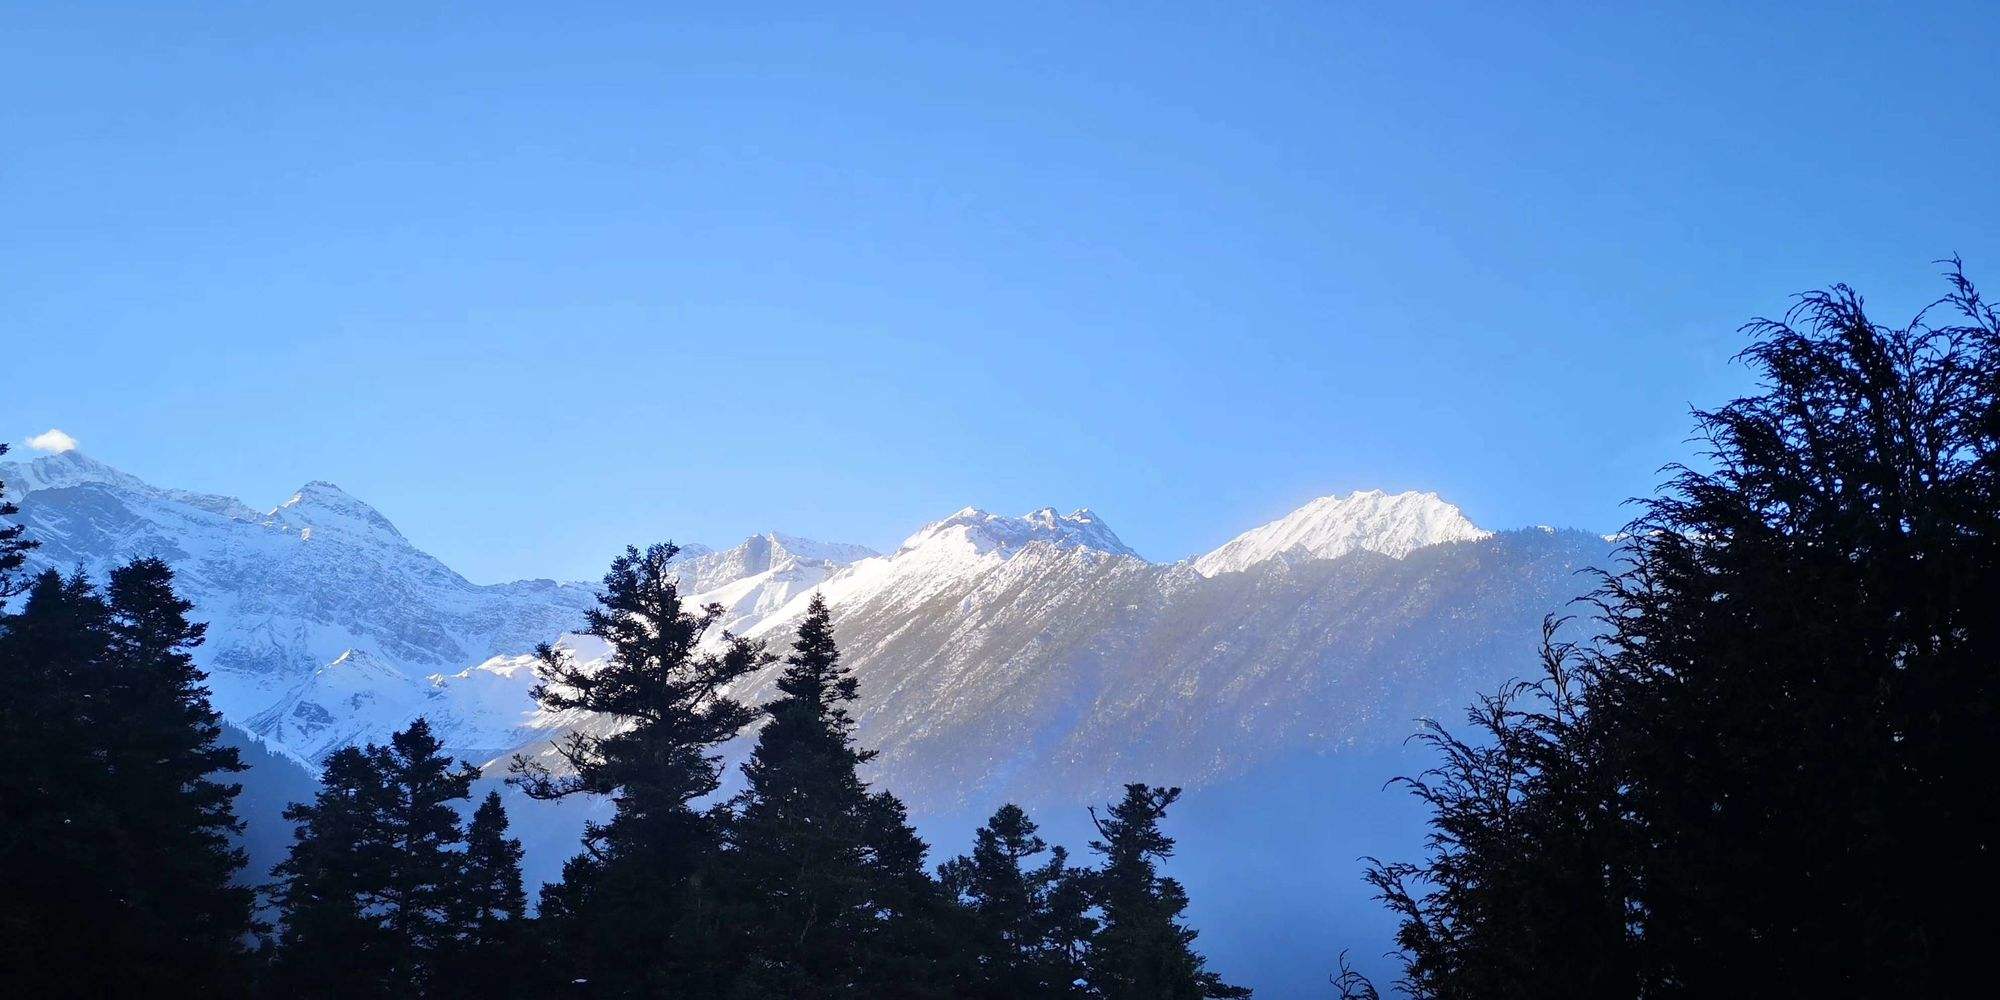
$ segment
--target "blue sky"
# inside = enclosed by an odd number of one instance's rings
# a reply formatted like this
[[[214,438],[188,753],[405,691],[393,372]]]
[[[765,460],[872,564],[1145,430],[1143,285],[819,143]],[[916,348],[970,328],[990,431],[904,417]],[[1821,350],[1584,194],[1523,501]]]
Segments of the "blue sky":
[[[1235,4],[754,6],[707,14],[585,4],[378,5],[31,5],[0,10],[0,343],[7,372],[0,440],[62,427],[90,454],[153,480],[273,504],[310,478],[338,481],[473,579],[594,576],[617,545],[666,537],[723,543],[768,527],[883,547],[957,506],[1094,508],[1143,554],[1167,560],[1203,550],[1320,494],[1370,487],[1437,490],[1489,528],[1544,523],[1609,529],[1685,448],[1688,409],[1743,389],[1736,326],[1804,289],[1847,280],[1896,320],[1941,292],[1933,259],[1955,252],[2000,288],[1994,5],[1469,5]]]

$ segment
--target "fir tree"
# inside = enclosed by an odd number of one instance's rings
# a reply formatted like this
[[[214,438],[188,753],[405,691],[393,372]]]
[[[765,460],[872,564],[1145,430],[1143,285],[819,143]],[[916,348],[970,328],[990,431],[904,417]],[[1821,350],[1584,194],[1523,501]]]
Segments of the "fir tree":
[[[1094,874],[1095,896],[1104,924],[1093,941],[1087,960],[1090,987],[1107,1000],[1199,1000],[1248,997],[1251,991],[1223,983],[1191,946],[1198,933],[1179,922],[1189,899],[1177,880],[1158,874],[1156,862],[1171,855],[1175,842],[1160,830],[1159,821],[1180,795],[1180,789],[1128,784],[1122,801],[1110,807],[1106,817],[1091,815],[1102,839],[1090,844],[1103,858],[1102,867]]]
[[[939,867],[945,889],[971,910],[971,943],[977,966],[975,996],[997,998],[1044,998],[1078,996],[1076,984],[1083,976],[1083,947],[1096,928],[1078,872],[1068,866],[1065,848],[1049,846],[1038,834],[1038,826],[1016,805],[1006,804],[976,831],[973,851]],[[1044,853],[1051,855],[1043,864],[1029,864]]]
[[[18,577],[18,572],[25,564],[27,553],[40,543],[27,537],[25,526],[11,521],[19,512],[18,506],[5,497],[5,483],[0,483],[0,599],[12,597],[23,591],[27,585]],[[10,448],[6,443],[0,443],[0,456],[4,456]]]
[[[700,874],[711,865],[720,840],[719,822],[694,804],[719,786],[720,763],[713,751],[754,719],[754,712],[724,694],[727,685],[771,659],[754,643],[728,636],[715,653],[697,649],[722,614],[718,606],[687,610],[678,591],[675,545],[663,544],[617,557],[605,578],[598,606],[588,611],[585,631],[610,645],[609,660],[597,669],[585,669],[564,650],[544,645],[535,696],[546,709],[595,713],[614,724],[608,731],[576,731],[554,747],[562,771],[517,755],[513,779],[533,798],[552,799],[583,793],[611,796],[616,810],[609,823],[592,823],[584,834],[588,863],[569,867],[556,896],[567,903],[568,945],[552,959],[599,996],[635,996],[672,989],[692,994],[717,988],[715,942],[720,931],[713,887]]]
[[[285,815],[298,824],[291,853],[278,868],[274,896],[283,913],[276,977],[284,992],[315,996],[420,996],[431,990],[459,935],[450,918],[462,912],[462,852],[453,849],[465,836],[454,803],[467,799],[477,771],[448,759],[424,718],[391,736],[390,745],[340,749],[329,757],[314,804],[295,804]]]
[[[204,673],[195,666],[190,652],[202,641],[206,626],[186,620],[192,605],[172,592],[172,571],[159,559],[142,559],[112,571],[109,582],[110,667],[105,678],[99,736],[108,742],[105,754],[106,779],[119,816],[116,858],[126,866],[127,899],[134,913],[134,951],[145,957],[130,972],[155,982],[214,993],[239,990],[244,973],[242,943],[252,926],[253,888],[234,882],[246,859],[236,840],[243,832],[232,805],[242,786],[215,780],[245,769],[235,748],[221,745],[220,715],[208,703]]]
[[[317,998],[389,996],[398,949],[379,918],[382,890],[390,882],[391,838],[386,826],[390,794],[376,756],[369,748],[344,747],[329,756],[322,768],[321,788],[311,804],[293,804],[284,815],[295,824],[295,840],[287,858],[276,867],[272,897],[281,912],[280,930],[272,972],[273,995]]]
[[[735,800],[727,857],[734,921],[747,930],[741,946],[743,982],[736,994],[802,998],[856,995],[860,981],[858,940],[877,917],[872,898],[869,794],[856,769],[873,754],[854,746],[852,719],[846,707],[857,697],[857,682],[840,663],[827,605],[815,594],[777,686],[783,696],[763,709],[768,719],[744,768],[748,788]]]
[[[434,984],[431,994],[438,997],[497,998],[532,995],[536,974],[527,961],[523,936],[526,902],[520,865],[523,851],[521,841],[507,837],[508,818],[498,792],[490,792],[475,812],[467,831],[456,888],[448,914],[455,937],[446,971]]]
[[[922,866],[926,848],[908,825],[902,805],[886,792],[870,792],[857,770],[875,755],[855,745],[850,705],[858,696],[858,683],[841,664],[827,604],[815,594],[777,684],[781,697],[763,709],[768,719],[744,768],[748,787],[734,802],[725,864],[732,903],[732,922],[742,928],[742,969],[732,995],[784,997],[923,996],[944,988],[940,956],[949,949],[936,923],[942,899]]]
[[[213,779],[241,769],[234,750],[217,745],[221,731],[189,652],[201,639],[202,627],[186,621],[187,604],[172,594],[170,571],[158,560],[141,560],[112,571],[109,600],[85,579],[46,573],[34,580],[21,613],[6,617],[0,643],[0,750],[19,763],[0,784],[0,899],[0,923],[7,933],[7,975],[62,992],[106,995],[185,990],[220,996],[242,992],[247,972],[242,942],[251,929],[251,891],[231,883],[244,858],[231,839],[240,831],[231,807],[239,787]]]
[[[116,823],[115,809],[107,792],[97,722],[103,698],[100,679],[107,672],[110,609],[102,596],[80,573],[67,578],[50,570],[31,579],[21,612],[0,619],[0,660],[0,750],[9,764],[0,770],[0,984],[8,995],[39,996],[66,991],[117,993],[109,963],[112,943],[104,932],[121,910],[116,866],[106,869],[101,863]]]
[[[399,989],[419,994],[429,987],[434,972],[454,933],[448,919],[460,888],[462,856],[455,848],[465,835],[455,803],[468,799],[478,770],[447,757],[425,719],[419,717],[405,729],[393,734],[388,747],[371,748],[386,790],[383,830],[388,834],[389,877],[381,892],[385,926],[396,946],[394,984]]]

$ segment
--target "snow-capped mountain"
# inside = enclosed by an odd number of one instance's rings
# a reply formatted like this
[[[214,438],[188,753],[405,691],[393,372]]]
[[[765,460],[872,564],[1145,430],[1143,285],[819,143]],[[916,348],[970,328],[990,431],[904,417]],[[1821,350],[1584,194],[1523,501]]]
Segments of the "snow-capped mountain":
[[[920,809],[1014,799],[1086,801],[1139,777],[1197,786],[1297,752],[1322,753],[1406,736],[1412,717],[1452,710],[1477,686],[1528,668],[1537,621],[1580,589],[1574,570],[1607,559],[1608,544],[1583,532],[1484,532],[1435,494],[1367,492],[1321,499],[1196,559],[1163,565],[1142,559],[1090,510],[1006,516],[968,507],[920,528],[889,554],[770,533],[721,551],[690,545],[679,558],[691,602],[722,606],[724,627],[783,648],[813,591],[827,596],[846,658],[862,681],[861,737],[881,751],[874,773]],[[98,572],[138,555],[161,555],[211,631],[201,654],[224,716],[295,759],[312,762],[346,743],[380,739],[418,714],[429,717],[455,753],[495,765],[512,751],[539,752],[560,729],[598,720],[548,717],[531,704],[532,648],[578,627],[592,589],[549,581],[475,586],[415,547],[381,513],[329,483],[312,482],[266,512],[231,499],[157,488],[72,451],[0,469],[39,548],[36,564]],[[754,703],[770,696],[775,666],[739,685],[736,695]]]
[[[1442,543],[1479,540],[1490,535],[1467,520],[1457,507],[1430,493],[1407,492],[1393,495],[1370,489],[1344,497],[1330,496],[1320,498],[1277,520],[1244,533],[1193,561],[1195,571],[1206,577],[1235,572],[1278,557],[1335,558],[1361,549],[1400,558],[1417,549]]]
[[[723,606],[723,625],[783,652],[813,591],[829,598],[844,658],[861,682],[860,741],[880,751],[867,777],[901,796],[940,853],[963,848],[964,834],[1003,800],[1030,807],[1052,841],[1077,845],[1092,836],[1082,806],[1105,801],[1127,780],[1188,787],[1175,821],[1188,835],[1175,867],[1217,919],[1216,960],[1259,953],[1260,943],[1372,911],[1354,855],[1416,851],[1424,831],[1384,780],[1428,765],[1401,749],[1418,716],[1457,716],[1474,692],[1533,670],[1539,621],[1589,586],[1575,571],[1611,561],[1613,542],[1596,534],[1539,528],[1488,533],[1435,495],[1363,493],[1317,500],[1199,557],[1162,565],[1142,559],[1089,510],[999,515],[969,507],[922,527],[887,555],[768,533],[721,551],[690,544],[678,557],[690,601]],[[605,728],[607,719],[540,711],[532,702],[535,645],[558,638],[585,664],[605,655],[600,642],[571,635],[593,598],[590,586],[545,581],[476,586],[415,547],[380,513],[334,486],[313,482],[268,511],[222,497],[158,488],[73,452],[0,467],[34,539],[34,566],[102,572],[137,555],[166,558],[210,637],[199,652],[231,734],[257,766],[239,803],[259,871],[291,840],[281,808],[310,794],[309,768],[341,744],[382,739],[422,714],[456,756],[482,763],[525,845],[528,884],[554,878],[588,821],[609,815],[605,801],[529,802],[501,781],[511,754],[543,755],[569,728]],[[772,696],[776,665],[743,681],[732,694],[754,704]]]
[[[209,623],[208,639],[196,654],[209,674],[214,703],[226,718],[290,757],[309,764],[348,743],[382,739],[420,713],[430,718],[454,751],[471,756],[512,747],[533,733],[532,668],[524,659],[536,647],[578,627],[595,594],[589,585],[540,580],[474,585],[410,543],[383,514],[329,482],[309,482],[273,508],[261,511],[232,498],[159,488],[72,450],[26,462],[0,463],[0,480],[39,546],[30,568],[81,569],[101,579],[111,567],[140,556],[159,556],[175,568],[177,590],[195,605],[195,617]],[[771,534],[724,552],[689,544],[679,556],[702,603],[717,601],[748,614],[779,606],[864,549]]]

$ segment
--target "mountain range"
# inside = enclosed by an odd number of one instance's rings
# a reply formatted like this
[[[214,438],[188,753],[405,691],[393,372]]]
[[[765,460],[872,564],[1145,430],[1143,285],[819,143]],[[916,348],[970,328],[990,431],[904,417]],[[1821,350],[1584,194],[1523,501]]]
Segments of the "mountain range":
[[[1455,715],[1475,691],[1531,669],[1540,620],[1589,588],[1578,571],[1610,562],[1613,542],[1591,532],[1542,528],[1488,532],[1435,494],[1364,492],[1320,499],[1204,554],[1167,564],[1144,560],[1090,509],[999,515],[969,506],[919,528],[891,553],[768,532],[723,549],[687,544],[677,557],[691,602],[721,606],[725,628],[783,651],[813,592],[828,599],[843,655],[860,680],[859,738],[879,752],[868,777],[902,796],[922,821],[968,823],[1004,800],[1076,814],[1130,780],[1189,786],[1193,803],[1241,798],[1248,783],[1283,781],[1286,795],[1309,794],[1313,777],[1400,747],[1420,716]],[[594,597],[591,585],[543,580],[475,585],[412,544],[380,512],[328,482],[307,483],[273,508],[152,485],[73,450],[0,467],[0,480],[39,547],[32,565],[101,575],[135,556],[163,557],[209,632],[198,654],[223,717],[271,760],[288,760],[308,771],[339,746],[385,738],[419,714],[430,719],[451,752],[484,765],[496,783],[513,753],[542,754],[566,728],[605,726],[606,720],[542,712],[531,701],[535,645],[559,639],[586,662],[604,652],[594,639],[572,635]],[[530,850],[530,875],[549,875],[573,849],[589,803],[556,807],[514,799],[509,807]],[[774,665],[730,692],[754,704],[773,697]]]

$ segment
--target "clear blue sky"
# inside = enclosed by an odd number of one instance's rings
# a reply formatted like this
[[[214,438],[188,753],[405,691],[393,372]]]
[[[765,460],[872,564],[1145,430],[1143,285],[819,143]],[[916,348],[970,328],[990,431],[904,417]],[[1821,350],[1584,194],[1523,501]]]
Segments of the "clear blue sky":
[[[1611,529],[1684,446],[1688,409],[1741,389],[1736,326],[1807,288],[1845,279],[1896,320],[1941,291],[1932,259],[1955,252],[2000,291],[2000,92],[1995,5],[1660,5],[1332,4],[931,5],[667,12],[664,5],[399,4],[30,5],[0,9],[0,440],[60,426],[91,454],[153,480],[273,504],[310,478],[338,481],[473,579],[595,576],[615,546],[668,536],[722,543],[768,527],[883,547],[955,507],[1092,506],[1143,554],[1167,560],[1200,551],[1319,494],[1367,487],[1436,489],[1492,528],[1544,523]]]

